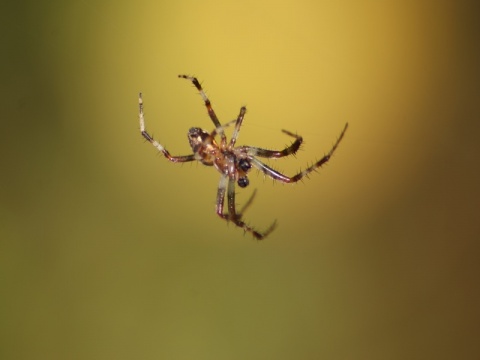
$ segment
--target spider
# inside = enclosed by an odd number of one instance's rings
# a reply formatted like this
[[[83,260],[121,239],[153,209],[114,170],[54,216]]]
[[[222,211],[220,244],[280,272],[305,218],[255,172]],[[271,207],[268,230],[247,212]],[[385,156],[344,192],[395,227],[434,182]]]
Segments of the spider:
[[[334,145],[326,155],[304,170],[290,177],[277,171],[260,161],[256,157],[271,158],[280,158],[295,154],[303,142],[303,137],[283,129],[282,132],[295,139],[290,145],[282,150],[271,150],[250,146],[235,146],[246,111],[246,107],[242,106],[236,119],[223,125],[219,121],[210,101],[198,80],[194,77],[183,75],[177,77],[191,81],[198,91],[204,101],[208,114],[216,129],[210,132],[197,127],[190,128],[187,135],[193,154],[178,156],[174,156],[146,131],[144,115],[142,93],[139,94],[139,119],[141,135],[148,141],[170,161],[176,163],[198,161],[207,166],[214,166],[221,174],[217,192],[216,205],[216,214],[227,222],[231,221],[237,226],[252,234],[254,238],[261,240],[271,233],[276,227],[276,220],[272,223],[268,229],[262,232],[257,231],[242,219],[243,212],[250,204],[256,192],[254,192],[241,211],[237,213],[235,201],[235,185],[245,189],[249,184],[248,174],[253,166],[272,179],[285,183],[293,183],[297,182],[329,161],[342,139],[348,127],[348,122],[344,127]],[[233,134],[228,142],[224,129],[234,124]],[[228,212],[224,214],[224,203],[225,195],[227,195],[228,203]]]

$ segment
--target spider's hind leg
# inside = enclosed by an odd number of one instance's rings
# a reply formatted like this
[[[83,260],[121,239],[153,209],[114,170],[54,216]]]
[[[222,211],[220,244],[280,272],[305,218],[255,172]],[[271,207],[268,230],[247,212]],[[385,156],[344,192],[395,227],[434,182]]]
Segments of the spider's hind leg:
[[[241,218],[245,212],[251,205],[252,204],[254,199],[256,195],[257,190],[255,189],[247,201],[242,207],[239,213],[238,214],[239,218]]]
[[[260,232],[245,223],[242,219],[243,212],[250,206],[256,193],[254,192],[242,209],[240,213],[236,213],[235,200],[235,179],[229,179],[226,175],[222,175],[217,194],[216,214],[226,221],[231,221],[237,226],[250,233],[258,240],[262,240],[274,230],[276,226],[276,221],[264,232]],[[224,199],[227,192],[228,200],[228,213],[223,213]],[[227,190],[227,182],[228,184],[228,193]]]

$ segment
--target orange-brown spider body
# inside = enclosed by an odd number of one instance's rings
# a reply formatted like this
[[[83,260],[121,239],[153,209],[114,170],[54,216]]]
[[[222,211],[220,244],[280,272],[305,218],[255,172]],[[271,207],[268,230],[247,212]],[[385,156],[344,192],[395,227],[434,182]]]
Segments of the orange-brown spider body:
[[[295,154],[303,141],[302,137],[286,130],[282,130],[285,134],[295,138],[294,143],[282,150],[271,150],[249,146],[235,146],[246,111],[246,107],[241,107],[239,115],[236,119],[222,126],[215,113],[207,96],[196,78],[185,75],[179,75],[180,78],[184,78],[191,81],[197,89],[202,97],[210,117],[215,126],[214,130],[210,133],[200,128],[195,127],[190,129],[188,133],[188,138],[193,154],[181,156],[173,156],[157,141],[146,131],[145,126],[142,95],[139,95],[139,113],[140,129],[142,136],[161,152],[169,160],[173,162],[181,162],[198,161],[207,166],[214,166],[221,174],[217,192],[216,211],[217,215],[223,219],[232,222],[237,226],[252,234],[256,239],[260,240],[267,236],[275,227],[276,221],[265,232],[259,232],[242,220],[243,211],[237,212],[235,201],[235,184],[242,188],[249,186],[248,172],[254,167],[273,179],[285,183],[292,183],[297,182],[329,161],[345,134],[348,124],[344,128],[331,150],[319,160],[302,171],[290,177],[277,171],[260,161],[256,157],[273,158],[279,158]],[[225,128],[234,124],[233,134],[228,142],[224,132]],[[227,195],[228,211],[224,214],[224,201]],[[244,210],[251,202],[253,195],[243,209]],[[218,135],[219,141],[215,140]]]

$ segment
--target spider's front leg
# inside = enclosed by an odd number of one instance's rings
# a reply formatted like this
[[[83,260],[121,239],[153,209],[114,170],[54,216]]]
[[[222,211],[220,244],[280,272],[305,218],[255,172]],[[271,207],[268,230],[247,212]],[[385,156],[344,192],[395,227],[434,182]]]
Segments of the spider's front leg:
[[[179,78],[187,79],[187,80],[191,81],[198,91],[202,98],[207,109],[208,114],[214,124],[216,129],[218,129],[218,133],[220,134],[222,144],[226,144],[226,136],[223,130],[219,120],[211,104],[211,102],[206,94],[197,78],[191,76],[185,75],[178,75]]]
[[[146,131],[145,124],[143,106],[143,102],[142,95],[143,94],[139,93],[139,117],[140,131],[142,136],[148,141],[158,150],[169,160],[173,162],[185,162],[192,161],[196,160],[194,154],[182,156],[173,156],[157,141]]]
[[[262,240],[273,231],[276,225],[275,221],[265,232],[261,233],[249,226],[243,221],[241,220],[242,214],[236,213],[235,200],[235,181],[234,179],[222,174],[218,188],[217,197],[216,212],[218,216],[227,221],[232,221],[237,226],[243,228],[245,232],[249,232],[258,240]],[[224,205],[224,199],[227,192],[228,204],[228,212],[226,215],[223,211]],[[251,197],[244,208],[245,210],[252,200]],[[228,193],[227,190],[227,185],[228,187]]]

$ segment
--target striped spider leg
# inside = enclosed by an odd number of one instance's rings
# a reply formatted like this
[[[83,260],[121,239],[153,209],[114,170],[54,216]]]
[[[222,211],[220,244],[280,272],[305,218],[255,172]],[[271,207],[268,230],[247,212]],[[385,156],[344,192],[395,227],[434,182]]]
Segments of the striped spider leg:
[[[270,158],[281,157],[274,155],[280,154],[283,156],[291,155],[288,148],[281,151],[273,151],[256,148],[245,147],[247,152],[250,156],[250,160],[253,166],[257,168],[266,175],[278,181],[286,183],[294,183],[300,181],[310,173],[321,167],[328,162],[343,138],[348,127],[348,123],[346,123],[340,135],[335,143],[328,153],[309,167],[290,177],[283,174],[273,169],[254,157],[255,156]],[[302,138],[286,130],[281,130],[287,134],[296,137],[301,143]]]
[[[273,179],[286,183],[297,182],[329,161],[344,135],[348,125],[346,125],[333,147],[324,157],[306,169],[291,177],[284,175],[268,166],[255,157],[272,158],[278,158],[296,154],[303,141],[302,137],[285,130],[281,130],[287,135],[296,139],[283,150],[270,150],[249,146],[235,146],[246,111],[246,107],[242,107],[236,119],[223,125],[222,126],[207,96],[198,80],[194,77],[183,75],[178,76],[191,81],[201,95],[208,114],[215,127],[210,133],[203,129],[194,127],[189,130],[187,135],[193,154],[181,156],[173,156],[157,141],[146,131],[144,115],[142,93],[139,94],[139,118],[141,135],[169,160],[173,162],[187,162],[196,160],[207,166],[214,166],[221,174],[217,192],[216,212],[219,217],[229,222],[233,222],[237,226],[252,234],[255,239],[262,240],[275,229],[276,221],[265,232],[259,232],[243,221],[242,217],[244,212],[254,199],[255,191],[239,213],[237,211],[235,201],[235,185],[244,188],[249,185],[248,174],[253,166]],[[224,129],[234,124],[234,129],[230,140],[228,142]],[[227,212],[224,212],[225,197],[227,197]],[[215,141],[217,137],[221,138],[219,142]]]

